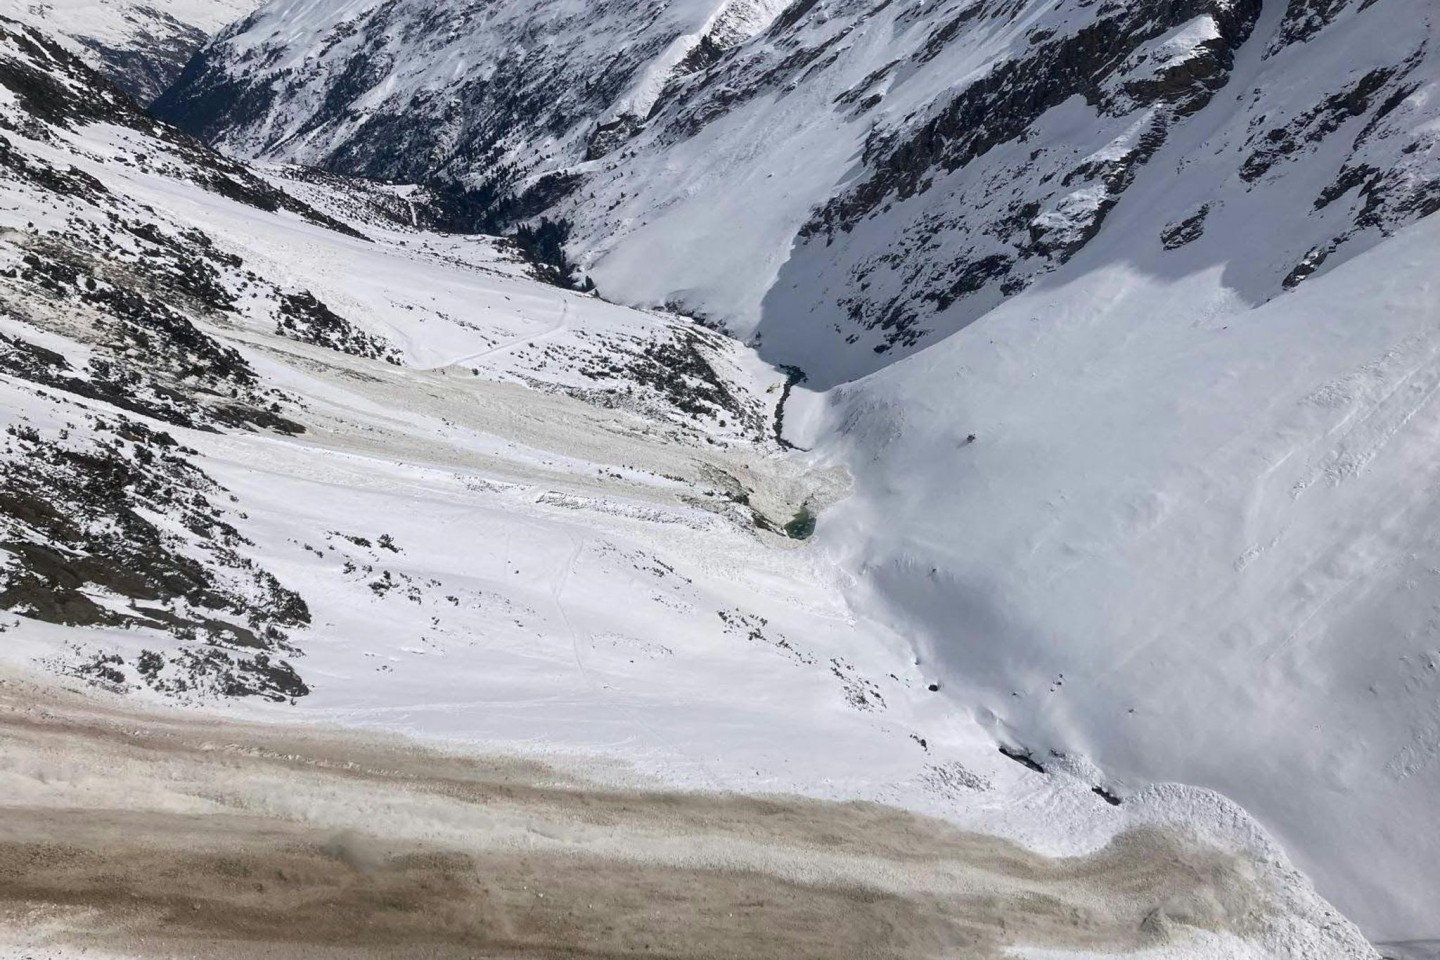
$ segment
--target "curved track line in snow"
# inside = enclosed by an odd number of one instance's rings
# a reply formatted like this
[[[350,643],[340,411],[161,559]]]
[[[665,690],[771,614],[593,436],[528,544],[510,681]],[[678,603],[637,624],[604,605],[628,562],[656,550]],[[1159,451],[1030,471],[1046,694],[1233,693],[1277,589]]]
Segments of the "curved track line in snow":
[[[431,371],[471,362],[508,351],[522,345],[531,345],[537,341],[548,339],[568,329],[569,325],[570,303],[568,297],[562,297],[560,315],[555,324],[541,333],[517,337],[503,343],[494,345],[483,350],[456,358],[432,367],[417,367],[416,369]]]

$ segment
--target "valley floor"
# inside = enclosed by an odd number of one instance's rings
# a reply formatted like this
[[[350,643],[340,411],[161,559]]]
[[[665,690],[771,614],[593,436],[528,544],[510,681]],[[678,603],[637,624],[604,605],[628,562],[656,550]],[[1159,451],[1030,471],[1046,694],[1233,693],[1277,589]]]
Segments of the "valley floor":
[[[1244,944],[1276,905],[1248,859],[1163,826],[1129,829],[1090,855],[1052,860],[1011,843],[883,806],[621,788],[595,773],[527,760],[432,750],[401,739],[322,727],[244,723],[201,714],[146,710],[118,697],[75,693],[10,672],[0,683],[0,727],[6,743],[0,823],[0,956],[417,957],[519,956],[806,957],[997,957],[1014,946],[1166,956],[1171,935],[1214,956],[1262,956]]]

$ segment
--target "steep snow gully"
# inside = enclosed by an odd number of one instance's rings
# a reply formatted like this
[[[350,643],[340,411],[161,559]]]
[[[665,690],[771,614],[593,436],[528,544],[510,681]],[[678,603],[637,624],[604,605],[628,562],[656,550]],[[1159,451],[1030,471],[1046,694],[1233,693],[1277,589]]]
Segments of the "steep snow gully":
[[[266,4],[55,0],[0,17],[0,398],[0,957],[432,956],[1372,958],[1440,957],[1440,286],[1440,16],[1428,0],[926,0],[272,0]]]

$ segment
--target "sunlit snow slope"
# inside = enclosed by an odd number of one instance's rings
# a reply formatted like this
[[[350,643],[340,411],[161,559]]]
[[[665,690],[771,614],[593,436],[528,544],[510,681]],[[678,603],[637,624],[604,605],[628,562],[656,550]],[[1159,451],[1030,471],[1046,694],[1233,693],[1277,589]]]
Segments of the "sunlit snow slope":
[[[1096,248],[1111,262],[1142,256],[1173,277],[1217,265],[1240,300],[1257,304],[1324,272],[1440,206],[1436,12],[1427,0],[1182,0],[1172,3],[802,0],[743,42],[700,48],[655,87],[657,53],[719,4],[661,3],[638,19],[630,3],[586,4],[582,24],[569,3],[418,1],[382,5],[275,1],[215,39],[156,106],[163,116],[239,155],[318,163],[339,171],[441,184],[454,193],[446,215],[490,230],[539,217],[568,224],[567,253],[609,298],[650,306],[679,305],[758,342],[767,359],[805,367],[813,385],[835,385],[937,342],[1038,280],[1084,272],[1072,259]]]
[[[29,680],[4,679],[5,722],[18,731],[0,779],[2,839],[28,855],[56,830],[57,806],[90,811],[64,833],[66,857],[135,852],[98,880],[99,911],[61,933],[83,935],[130,883],[143,896],[199,896],[237,876],[233,858],[184,884],[200,847],[234,838],[269,857],[290,830],[308,857],[301,879],[348,866],[354,831],[481,852],[505,839],[539,861],[578,855],[683,866],[732,891],[735,859],[696,859],[695,839],[720,827],[703,802],[617,794],[615,785],[886,800],[1018,841],[1045,858],[1093,853],[1119,835],[1144,838],[1116,887],[1051,883],[993,871],[877,867],[875,858],[836,856],[835,837],[820,828],[792,872],[859,885],[858,898],[919,897],[938,933],[868,925],[878,956],[944,956],[963,945],[1052,957],[1141,948],[1143,957],[1373,958],[1357,930],[1321,901],[1259,826],[1217,793],[1163,783],[1136,789],[1118,806],[1079,760],[1042,775],[997,753],[991,730],[955,709],[950,683],[891,626],[850,602],[844,569],[778,531],[804,503],[828,520],[850,481],[840,466],[781,447],[771,432],[784,377],[729,341],[672,315],[642,312],[536,282],[506,243],[406,227],[416,192],[234,163],[144,116],[44,36],[0,22],[0,406],[6,426],[0,458],[0,602],[7,670],[37,670],[148,705],[181,703],[271,720],[336,723],[543,759],[607,783],[576,800],[505,787],[501,804],[462,802],[475,766],[431,767],[407,784],[408,760],[306,738],[293,752],[231,726],[214,733],[93,699],[34,699]],[[47,854],[0,885],[5,908],[44,899],[67,861]],[[780,871],[793,835],[769,843],[751,831],[740,862]],[[768,902],[747,901],[745,924],[786,937]],[[638,928],[594,928],[638,956],[652,910]],[[162,863],[193,834],[192,858],[136,880],[135,863]],[[173,909],[161,929],[192,931],[219,916]],[[1017,917],[965,932],[1018,888]],[[33,911],[6,925],[0,948],[39,928]],[[609,808],[651,839],[615,842]],[[884,856],[910,858],[917,832],[908,827]],[[455,890],[442,858],[429,857],[442,893]],[[860,841],[843,808],[826,808],[849,840]],[[1104,858],[1053,867],[1073,880]],[[256,741],[237,753],[184,746]],[[584,937],[579,899],[560,901]],[[793,823],[795,806],[758,806]],[[69,743],[57,768],[50,735]],[[649,804],[671,811],[652,825]]]
[[[623,5],[600,4],[584,40],[564,18],[532,17],[524,42],[494,28],[440,31],[465,5],[418,0],[353,22],[334,4],[271,4],[212,43],[159,108],[234,152],[425,181],[466,200],[477,224],[564,221],[567,254],[610,299],[682,307],[751,341],[765,360],[803,367],[817,396],[799,391],[785,421],[792,439],[856,473],[856,494],[819,524],[822,547],[852,573],[854,602],[919,643],[955,707],[1042,761],[1055,750],[1116,789],[1169,778],[1221,788],[1290,840],[1325,890],[1380,940],[1439,940],[1440,864],[1430,812],[1440,777],[1432,506],[1436,228],[1424,219],[1440,209],[1440,77],[1436,9],[1425,0],[1188,0],[1178,3],[803,0],[749,37],[687,63],[624,124],[611,107],[639,76],[638,39],[613,63],[588,45],[630,23]],[[512,78],[483,72],[500,61],[553,82],[555,111],[537,124]],[[498,4],[490,20],[510,24],[530,5]]]
[[[16,0],[5,8],[4,14],[34,26],[68,46],[142,103],[148,102],[169,86],[192,55],[217,31],[254,10],[258,0]]]
[[[669,81],[709,64],[726,49],[763,27],[782,5],[781,0],[613,0],[599,5],[582,0],[529,0],[525,2],[436,4],[428,0],[282,0],[229,27],[186,71],[157,107],[167,117],[185,117],[187,128],[239,154],[314,164],[374,177],[423,180],[445,171],[465,180],[507,186],[510,177],[553,169],[555,160],[602,153],[631,134],[652,111]],[[234,77],[217,67],[236,65]]]

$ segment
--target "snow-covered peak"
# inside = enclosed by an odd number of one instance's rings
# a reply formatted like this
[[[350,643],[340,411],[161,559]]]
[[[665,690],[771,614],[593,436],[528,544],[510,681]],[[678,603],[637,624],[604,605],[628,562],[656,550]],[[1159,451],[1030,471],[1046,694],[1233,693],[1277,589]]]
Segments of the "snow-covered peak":
[[[186,62],[212,36],[223,27],[254,10],[260,0],[18,0],[5,8],[4,15],[31,25],[68,44],[71,48],[141,103],[150,102],[173,82]]]

